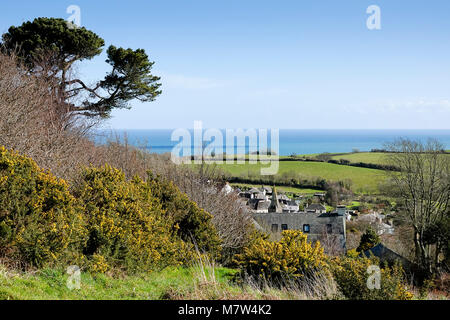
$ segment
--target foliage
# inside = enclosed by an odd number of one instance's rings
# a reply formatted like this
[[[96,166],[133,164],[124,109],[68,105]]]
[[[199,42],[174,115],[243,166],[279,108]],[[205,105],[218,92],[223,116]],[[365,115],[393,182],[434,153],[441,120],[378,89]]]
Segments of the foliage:
[[[149,178],[147,182],[153,196],[158,198],[167,217],[173,222],[176,227],[176,232],[178,236],[186,242],[193,243],[201,253],[218,254],[220,250],[220,239],[212,223],[212,215],[202,209],[194,202],[189,200],[186,194],[180,192],[173,182],[156,177],[149,171]]]
[[[369,226],[361,237],[359,247],[355,250],[358,252],[363,252],[372,248],[381,242],[380,238],[374,229],[370,226]]]
[[[160,202],[152,193],[147,184],[138,177],[128,182],[120,170],[107,166],[99,168],[88,168],[84,170],[82,179],[75,189],[75,193],[84,204],[89,236],[83,253],[91,260],[92,270],[97,271],[104,271],[111,267],[125,269],[129,271],[146,270],[177,264],[186,259],[190,251],[188,246],[175,234],[174,229],[178,227],[167,215]]]
[[[355,249],[350,249],[352,250],[348,250],[346,254],[347,257],[356,259],[357,258],[359,257],[359,252]]]
[[[402,267],[396,264],[392,268],[384,267],[380,268],[380,288],[369,289],[368,283],[369,277],[373,274],[368,267],[373,266],[379,266],[379,261],[375,258],[365,258],[337,257],[330,264],[333,275],[339,289],[347,299],[354,300],[412,300],[413,294],[406,289],[404,274]]]
[[[45,78],[51,78],[55,80],[55,84],[50,88],[62,109],[78,115],[108,117],[113,108],[128,108],[128,102],[134,99],[145,101],[152,101],[161,93],[158,82],[160,78],[152,75],[151,71],[153,64],[143,49],[132,50],[110,46],[107,51],[107,63],[111,65],[112,70],[104,79],[91,88],[79,79],[71,78],[73,66],[77,62],[93,58],[101,53],[105,41],[93,32],[82,27],[75,27],[63,19],[55,18],[36,18],[32,22],[28,21],[17,27],[12,26],[3,36],[3,46],[8,54],[18,54],[21,59],[28,67],[30,72]],[[74,101],[78,99],[80,103],[75,105]]]
[[[3,255],[17,259],[23,263],[38,266],[55,263],[64,260],[71,251],[78,249],[85,234],[83,218],[75,200],[68,190],[68,186],[65,181],[56,178],[50,173],[45,172],[37,166],[34,161],[0,146],[0,250]]]
[[[307,236],[299,231],[287,230],[289,231],[283,231],[281,240],[277,242],[272,242],[262,238],[255,241],[241,254],[236,255],[235,262],[241,269],[244,275],[248,275],[257,279],[268,281],[274,283],[281,282],[287,279],[291,279],[295,280],[300,279],[315,272],[323,270],[327,266],[326,257],[322,248],[318,242],[313,245],[307,241]]]
[[[3,45],[10,51],[19,50],[21,59],[29,68],[33,68],[38,59],[50,51],[55,62],[55,68],[60,68],[64,69],[74,62],[87,59],[91,59],[101,53],[101,49],[104,45],[104,40],[94,33],[84,28],[70,28],[64,19],[44,18],[37,18],[32,22],[28,21],[17,27],[11,26],[3,36]]]

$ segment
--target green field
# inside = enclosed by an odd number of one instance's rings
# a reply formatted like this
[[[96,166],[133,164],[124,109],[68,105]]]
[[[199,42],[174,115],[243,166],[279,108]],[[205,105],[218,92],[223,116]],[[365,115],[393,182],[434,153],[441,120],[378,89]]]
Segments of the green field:
[[[307,177],[319,177],[333,181],[338,181],[351,180],[353,191],[360,193],[376,193],[378,189],[378,185],[385,180],[384,171],[380,170],[333,164],[321,162],[289,161],[280,161],[278,175],[294,173]],[[238,177],[243,176],[252,177],[256,177],[260,176],[261,168],[264,166],[260,163],[254,164],[245,163],[247,164],[221,164],[217,166],[232,175]]]
[[[373,164],[380,164],[382,165],[387,164],[391,164],[389,160],[389,154],[385,153],[369,152],[361,152],[357,153],[352,153],[337,155],[331,155],[331,158],[334,160],[344,159],[349,161],[352,163],[360,163],[358,162]],[[450,154],[444,154],[440,157],[450,157]]]
[[[388,164],[388,155],[384,153],[368,152],[361,152],[359,153],[351,153],[343,155],[332,156],[332,159],[335,160],[345,159],[353,163],[364,162],[362,163],[379,164]]]
[[[352,180],[352,190],[357,193],[377,193],[379,185],[385,181],[386,177],[384,170],[375,169],[334,164],[325,162],[300,161],[280,161],[277,176],[294,177],[301,176],[307,178],[322,178],[328,181],[341,181]],[[332,160],[344,159],[354,163],[363,163],[384,165],[389,164],[389,155],[385,153],[369,152],[357,152],[359,153],[337,154],[330,154]],[[269,167],[260,163],[250,163],[246,162],[245,164],[217,164],[218,167],[233,177],[250,178],[257,178],[261,177],[261,167]],[[293,192],[306,194],[318,192],[318,190],[309,189],[309,190],[279,186],[279,189],[284,189],[285,192]],[[318,154],[304,155],[306,157],[314,158]],[[290,157],[284,155],[281,159]],[[441,155],[445,157],[450,155]]]

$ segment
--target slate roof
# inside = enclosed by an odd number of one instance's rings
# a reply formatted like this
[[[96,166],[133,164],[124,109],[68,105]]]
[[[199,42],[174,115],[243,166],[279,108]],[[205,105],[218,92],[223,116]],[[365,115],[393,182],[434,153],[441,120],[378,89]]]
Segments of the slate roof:
[[[267,193],[271,194],[272,192],[272,188],[270,187],[264,187],[264,185],[261,189],[261,191],[264,191],[265,189],[266,193]]]
[[[373,255],[377,257],[382,261],[394,262],[396,260],[400,261],[404,266],[408,266],[412,263],[407,259],[380,243],[372,248],[361,253],[360,256],[364,256],[369,257]]]
[[[256,210],[268,210],[269,207],[271,202],[269,201],[259,201],[256,206]]]
[[[326,207],[321,204],[313,204],[309,205],[306,209],[307,211],[310,210],[314,210],[314,211],[318,210],[323,211],[321,210],[326,210]]]

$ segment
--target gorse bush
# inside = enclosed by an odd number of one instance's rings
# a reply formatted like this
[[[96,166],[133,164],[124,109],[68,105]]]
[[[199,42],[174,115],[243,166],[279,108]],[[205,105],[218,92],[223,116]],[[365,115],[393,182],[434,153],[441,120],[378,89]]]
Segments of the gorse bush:
[[[241,269],[244,276],[247,275],[254,278],[259,281],[267,281],[274,284],[288,280],[299,280],[305,277],[324,270],[327,268],[326,256],[323,249],[317,241],[314,245],[307,241],[307,236],[301,232],[289,230],[290,231],[283,231],[281,240],[277,242],[272,242],[262,238],[253,242],[249,247],[244,250],[244,253],[236,255],[235,262]]]
[[[181,239],[189,243],[193,243],[200,252],[216,255],[216,259],[220,251],[220,239],[212,223],[212,215],[202,209],[194,202],[189,200],[186,194],[180,192],[173,182],[156,177],[151,173],[149,173],[148,184],[153,195],[159,199],[166,216],[169,220],[173,221],[176,232]]]
[[[7,257],[21,262],[23,266],[35,266],[76,264],[91,271],[103,273],[111,269],[129,272],[147,271],[171,265],[179,265],[191,261],[196,254],[197,248],[204,253],[217,256],[220,251],[220,240],[211,222],[212,216],[199,208],[183,194],[172,183],[151,179],[147,182],[137,177],[127,180],[123,172],[107,165],[100,168],[91,167],[84,169],[79,179],[71,188],[72,194],[67,183],[40,169],[33,160],[1,147],[0,152],[0,256]]]
[[[392,268],[386,267],[380,267],[380,287],[370,289],[367,281],[371,282],[370,276],[374,274],[374,270],[369,269],[372,266],[379,266],[379,262],[377,258],[361,258],[344,257],[334,259],[330,264],[332,273],[340,291],[347,299],[356,300],[412,300],[413,294],[407,290],[405,283],[405,279],[403,270],[401,266],[396,264]]]
[[[17,259],[24,265],[41,266],[62,261],[70,256],[69,252],[74,252],[81,246],[85,233],[83,217],[75,199],[69,192],[67,184],[62,180],[55,177],[39,168],[34,161],[0,146],[0,253],[4,256]]]
[[[159,200],[152,194],[150,186],[137,177],[128,182],[122,172],[107,165],[100,168],[88,168],[84,170],[82,180],[75,189],[75,194],[83,204],[87,221],[88,237],[83,252],[91,262],[93,271],[105,271],[110,267],[134,271],[147,271],[152,269],[180,263],[187,259],[190,249],[188,245],[176,236],[174,220],[168,218]]]

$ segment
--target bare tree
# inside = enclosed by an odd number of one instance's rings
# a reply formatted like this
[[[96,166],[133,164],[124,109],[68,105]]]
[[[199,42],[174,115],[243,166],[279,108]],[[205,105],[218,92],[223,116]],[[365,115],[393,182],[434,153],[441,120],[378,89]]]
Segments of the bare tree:
[[[29,75],[23,67],[18,64],[14,55],[7,56],[0,53],[0,145],[13,149],[32,158],[43,168],[52,170],[52,172],[60,177],[70,179],[80,166],[95,162],[97,158],[95,145],[88,138],[92,123],[74,116],[69,116],[57,106],[52,92],[48,90],[50,79]]]
[[[391,163],[399,168],[399,172],[387,172],[392,186],[391,191],[400,201],[407,222],[412,228],[416,262],[428,276],[437,270],[439,263],[440,248],[426,239],[430,229],[442,222],[449,215],[450,203],[450,155],[442,153],[443,145],[435,140],[431,139],[426,143],[405,139],[401,139],[388,145],[389,154],[388,158]]]

